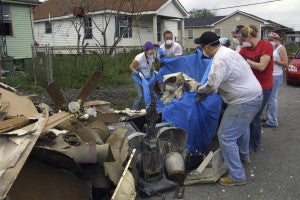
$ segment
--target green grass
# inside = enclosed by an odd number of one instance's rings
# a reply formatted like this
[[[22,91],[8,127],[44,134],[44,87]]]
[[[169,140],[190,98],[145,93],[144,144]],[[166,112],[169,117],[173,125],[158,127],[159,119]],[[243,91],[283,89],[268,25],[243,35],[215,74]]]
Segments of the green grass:
[[[113,56],[107,55],[101,55],[94,53],[79,56],[73,55],[52,55],[53,77],[54,81],[58,84],[60,88],[78,89],[83,87],[86,82],[91,76],[95,70],[101,70],[104,76],[99,85],[99,87],[110,89],[123,85],[133,84],[132,83],[131,71],[129,67],[132,61],[137,54],[141,52],[140,50],[132,50],[134,51],[119,53]],[[17,73],[6,78],[6,82],[7,84],[20,90],[30,91],[38,93],[44,92],[48,84],[49,77],[48,60],[44,54],[37,54],[37,57],[34,59],[35,69],[27,66],[25,70],[19,73]],[[185,50],[184,55],[189,55],[195,53],[192,51],[186,52]],[[158,71],[160,67],[159,63],[155,63],[156,69]],[[35,86],[34,73],[36,77],[37,86]]]

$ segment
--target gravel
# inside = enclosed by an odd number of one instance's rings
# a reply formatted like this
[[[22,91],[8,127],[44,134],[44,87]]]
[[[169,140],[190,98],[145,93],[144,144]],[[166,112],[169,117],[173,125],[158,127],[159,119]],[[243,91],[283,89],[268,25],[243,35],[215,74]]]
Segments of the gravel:
[[[116,107],[119,109],[123,107],[124,110],[126,106],[127,107],[131,107],[134,100],[136,96],[133,84],[131,85],[126,85],[113,89],[95,88],[88,97],[86,101],[90,101],[99,100],[110,102],[112,108]],[[38,97],[31,98],[32,102],[38,107],[38,104],[43,103],[44,103],[51,107],[55,112],[59,110],[58,109],[50,97],[47,92],[46,92],[36,96]],[[75,101],[80,91],[80,89],[61,89],[61,91],[64,97],[67,102]],[[23,92],[23,95],[31,95],[31,93],[27,92]]]

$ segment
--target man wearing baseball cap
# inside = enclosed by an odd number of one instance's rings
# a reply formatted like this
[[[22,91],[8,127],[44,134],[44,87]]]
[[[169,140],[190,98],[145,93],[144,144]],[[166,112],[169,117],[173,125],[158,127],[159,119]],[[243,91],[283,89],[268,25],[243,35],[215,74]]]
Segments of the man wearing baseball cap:
[[[242,163],[246,164],[250,163],[249,154],[249,136],[250,138],[249,125],[260,108],[262,101],[262,89],[259,82],[254,75],[248,63],[243,58],[241,55],[229,48],[220,45],[219,38],[214,32],[206,32],[201,35],[201,37],[194,40],[194,42],[202,47],[204,55],[212,58],[212,62],[210,71],[208,75],[208,79],[205,84],[198,87],[198,96],[203,96],[212,93],[219,92],[222,98],[227,105],[217,132],[221,150],[225,161],[229,170],[229,176],[220,179],[219,183],[226,186],[242,185],[246,184],[246,176],[243,168]]]

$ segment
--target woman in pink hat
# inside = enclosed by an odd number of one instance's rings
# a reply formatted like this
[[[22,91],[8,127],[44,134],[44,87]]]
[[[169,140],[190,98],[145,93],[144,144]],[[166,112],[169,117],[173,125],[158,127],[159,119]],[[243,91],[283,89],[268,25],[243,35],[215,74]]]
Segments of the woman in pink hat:
[[[268,39],[271,43],[272,44],[274,49],[273,52],[273,59],[274,63],[273,72],[273,81],[274,83],[272,91],[269,99],[267,103],[267,107],[266,118],[261,121],[265,122],[261,125],[264,127],[277,127],[278,125],[277,112],[277,98],[280,85],[282,85],[283,79],[283,72],[282,68],[288,66],[288,60],[287,53],[285,48],[281,43],[280,39],[281,40],[280,36],[276,33],[271,31],[268,35]]]

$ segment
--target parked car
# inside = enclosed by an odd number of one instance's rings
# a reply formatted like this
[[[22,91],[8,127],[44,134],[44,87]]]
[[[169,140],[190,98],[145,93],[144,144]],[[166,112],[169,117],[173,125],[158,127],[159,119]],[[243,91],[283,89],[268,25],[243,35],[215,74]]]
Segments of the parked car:
[[[288,67],[286,69],[286,77],[287,83],[288,85],[294,83],[300,83],[300,48],[299,48],[292,58],[291,62],[290,62]]]

